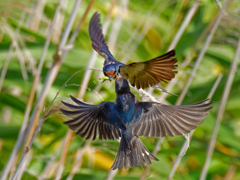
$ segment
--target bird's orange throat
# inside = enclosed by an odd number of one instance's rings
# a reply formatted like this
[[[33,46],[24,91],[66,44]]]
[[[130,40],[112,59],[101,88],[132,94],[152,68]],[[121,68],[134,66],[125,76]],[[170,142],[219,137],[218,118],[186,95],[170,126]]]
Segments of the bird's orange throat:
[[[110,72],[106,72],[104,73],[108,76],[112,76],[110,77],[114,76],[115,72],[116,71],[112,71]]]

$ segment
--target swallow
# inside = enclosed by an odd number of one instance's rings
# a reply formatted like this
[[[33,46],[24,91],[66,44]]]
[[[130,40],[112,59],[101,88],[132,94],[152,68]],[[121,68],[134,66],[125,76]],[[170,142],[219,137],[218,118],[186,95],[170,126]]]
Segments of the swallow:
[[[165,82],[169,81],[174,78],[177,71],[174,71],[177,67],[176,63],[178,59],[174,58],[175,54],[175,50],[172,50],[160,56],[147,61],[139,62],[134,62],[126,65],[116,60],[110,52],[103,35],[101,26],[100,21],[100,14],[97,12],[95,12],[90,21],[89,28],[89,34],[92,42],[92,46],[94,50],[100,54],[105,60],[103,69],[104,75],[110,78],[115,78],[119,73],[123,77],[128,80],[133,87],[136,86],[137,89],[151,87],[161,82]]]
[[[158,160],[145,146],[138,136],[161,137],[179,135],[190,132],[203,122],[204,118],[208,116],[208,111],[213,108],[208,106],[212,103],[205,103],[209,100],[205,100],[194,104],[186,105],[166,105],[155,102],[141,102],[135,98],[135,97],[130,91],[129,85],[126,79],[118,75],[115,81],[115,89],[117,96],[115,102],[103,102],[97,105],[88,104],[77,99],[71,96],[71,100],[76,104],[70,104],[65,102],[61,102],[71,110],[61,109],[61,112],[71,118],[71,120],[64,122],[71,130],[76,131],[76,134],[84,138],[88,139],[92,137],[93,141],[99,134],[99,139],[106,139],[112,140],[121,138],[119,148],[111,170],[133,167],[134,166],[139,167],[139,165],[151,164],[153,160],[158,161]]]

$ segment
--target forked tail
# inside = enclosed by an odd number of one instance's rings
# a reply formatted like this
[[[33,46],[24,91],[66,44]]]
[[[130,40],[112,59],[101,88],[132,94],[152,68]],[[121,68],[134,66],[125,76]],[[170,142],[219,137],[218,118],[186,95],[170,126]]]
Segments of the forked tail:
[[[119,148],[114,162],[110,170],[120,169],[119,170],[123,167],[126,169],[129,167],[133,167],[134,166],[139,167],[139,165],[146,165],[146,163],[151,164],[152,162],[150,161],[154,160],[158,161],[158,159],[152,155],[138,137],[130,134],[130,138],[128,133],[127,139],[125,135],[123,135],[121,139]]]

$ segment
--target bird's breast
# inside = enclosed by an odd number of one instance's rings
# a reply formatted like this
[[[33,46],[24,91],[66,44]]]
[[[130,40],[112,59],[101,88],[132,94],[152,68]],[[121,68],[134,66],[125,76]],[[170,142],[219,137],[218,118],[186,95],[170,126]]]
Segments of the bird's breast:
[[[134,114],[135,105],[133,100],[132,99],[130,95],[125,95],[127,94],[123,95],[122,95],[117,98],[116,104],[116,108],[118,113],[120,117],[124,122],[126,124],[127,124],[131,121],[132,121]]]
[[[128,109],[130,105],[133,105],[134,107],[134,101],[132,99],[131,94],[124,94],[122,95],[117,97],[117,102],[119,106],[124,108]]]

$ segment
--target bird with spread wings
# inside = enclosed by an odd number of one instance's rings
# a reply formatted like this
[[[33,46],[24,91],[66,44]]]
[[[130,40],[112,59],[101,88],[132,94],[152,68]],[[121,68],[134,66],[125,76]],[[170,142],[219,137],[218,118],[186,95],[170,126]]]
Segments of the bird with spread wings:
[[[131,85],[136,87],[137,89],[151,87],[160,83],[161,82],[165,82],[169,81],[174,78],[177,71],[172,71],[177,68],[177,64],[176,66],[177,59],[173,57],[175,56],[175,50],[172,50],[160,56],[147,61],[139,62],[134,62],[126,65],[116,60],[110,52],[103,35],[101,26],[100,21],[100,14],[97,12],[92,16],[89,27],[89,32],[92,43],[93,49],[101,55],[105,60],[103,69],[104,75],[109,77],[110,79],[115,77],[119,74],[130,82]]]
[[[204,119],[209,115],[208,111],[212,108],[210,103],[205,103],[209,100],[206,100],[196,103],[188,105],[166,105],[155,102],[139,102],[130,91],[129,85],[126,79],[118,75],[115,84],[115,89],[117,96],[115,102],[108,102],[104,101],[97,105],[93,105],[85,103],[71,96],[72,101],[76,104],[71,104],[64,102],[62,103],[70,109],[61,109],[62,113],[70,117],[69,121],[63,122],[72,130],[76,131],[76,134],[87,139],[91,138],[94,140],[99,134],[99,139],[108,139],[112,140],[121,138],[119,148],[114,162],[111,168],[111,170],[125,168],[142,165],[146,163],[151,164],[153,159],[154,160],[158,161],[144,145],[138,136],[161,137],[179,135],[186,133],[188,133],[202,123]]]

